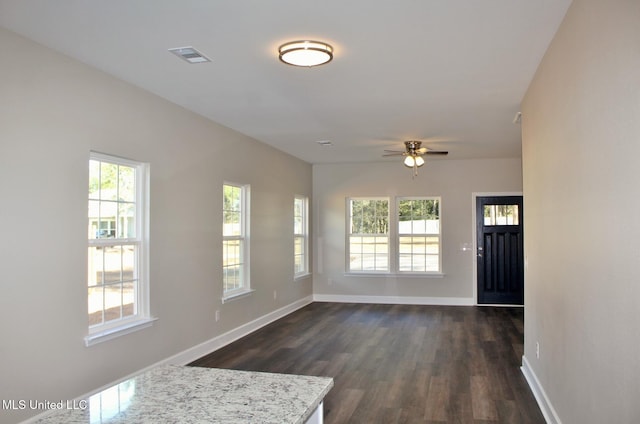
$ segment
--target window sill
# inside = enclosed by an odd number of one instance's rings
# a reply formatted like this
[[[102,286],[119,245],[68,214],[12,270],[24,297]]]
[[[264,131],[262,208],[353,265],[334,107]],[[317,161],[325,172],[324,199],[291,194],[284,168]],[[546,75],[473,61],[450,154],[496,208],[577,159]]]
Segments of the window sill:
[[[87,335],[84,339],[86,348],[102,342],[106,341],[150,327],[157,318],[151,317],[141,319],[118,326],[107,329],[97,331],[94,333]]]
[[[346,272],[343,276],[352,277],[383,277],[387,278],[391,277],[398,278],[420,279],[429,278],[443,278],[447,274],[434,272],[432,273],[384,273],[362,272]]]
[[[301,274],[294,276],[294,281],[297,281],[308,278],[308,276],[309,278],[312,274],[308,272],[307,273]]]
[[[221,298],[222,304],[227,303],[233,300],[234,300],[246,297],[256,291],[252,289],[247,290],[230,294]]]

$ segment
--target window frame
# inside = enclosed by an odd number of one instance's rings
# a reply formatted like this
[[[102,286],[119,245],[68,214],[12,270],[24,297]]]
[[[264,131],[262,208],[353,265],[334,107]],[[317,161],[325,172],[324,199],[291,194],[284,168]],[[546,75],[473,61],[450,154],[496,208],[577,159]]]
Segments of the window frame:
[[[346,198],[345,207],[345,275],[350,276],[400,276],[409,278],[413,277],[422,278],[442,278],[444,275],[443,271],[442,222],[442,198],[439,196],[398,196],[394,197],[372,196],[352,196]],[[403,234],[400,234],[399,225],[400,220],[399,211],[399,205],[402,200],[437,200],[438,204],[438,251],[438,271],[400,271],[400,239]],[[388,270],[384,271],[368,270],[354,270],[350,269],[351,250],[351,200],[384,200],[388,201],[388,266]],[[429,236],[436,236],[430,233]]]
[[[294,280],[302,278],[310,274],[309,262],[309,199],[307,196],[297,195],[294,198],[294,232],[293,236],[294,240]],[[300,220],[301,222],[301,232],[297,232],[297,217],[296,212],[298,208],[297,203],[299,202],[303,203],[300,208],[301,212]],[[296,271],[296,257],[301,256],[302,269]],[[299,256],[296,252],[297,240],[301,240],[302,252]]]
[[[252,292],[250,281],[250,249],[249,234],[250,224],[249,220],[250,214],[250,185],[224,181],[222,188],[223,192],[222,223],[222,269],[223,273],[222,278],[222,302],[224,303],[236,298],[244,296]],[[240,189],[240,235],[225,235],[225,220],[224,216],[226,212],[224,202],[224,196],[225,186],[230,186]],[[240,286],[230,290],[225,290],[226,281],[224,269],[228,267],[225,264],[226,243],[229,241],[238,241],[240,254],[239,270]]]
[[[346,232],[345,265],[346,273],[356,275],[370,274],[385,275],[391,273],[392,265],[392,254],[391,231],[392,225],[391,221],[392,211],[391,212],[392,204],[391,199],[387,197],[371,196],[373,197],[348,197],[346,200]],[[386,238],[387,253],[386,254],[387,260],[386,269],[375,270],[365,269],[351,269],[351,244],[352,237],[361,237]],[[387,201],[387,233],[352,233],[352,201]],[[377,263],[376,254],[374,252],[374,263]]]
[[[88,333],[84,340],[86,347],[149,327],[155,319],[150,315],[149,258],[149,185],[150,177],[149,164],[116,156],[91,151],[89,155],[89,164],[93,161],[134,168],[135,193],[133,202],[115,201],[119,207],[121,203],[135,203],[135,237],[118,237],[118,233],[114,233],[114,237],[100,238],[88,238],[88,256],[91,249],[104,249],[111,247],[136,246],[135,252],[133,256],[134,268],[133,274],[138,278],[134,278],[134,313],[127,317],[88,326]],[[86,260],[87,268],[87,287],[89,287],[89,255]],[[87,215],[87,229],[91,230],[91,217]],[[93,198],[88,195],[88,202],[103,200]],[[103,303],[103,315],[106,310]],[[90,296],[87,292],[87,302]]]
[[[442,275],[442,202],[440,196],[405,196],[403,197],[396,197],[395,206],[395,211],[394,215],[396,219],[394,224],[396,230],[395,239],[396,251],[394,256],[397,262],[396,263],[395,271],[399,274],[406,275],[434,275],[438,276]],[[434,271],[426,271],[404,270],[400,270],[400,258],[401,254],[400,243],[402,237],[416,236],[420,237],[422,236],[433,237],[437,237],[438,241],[438,269]],[[400,205],[401,201],[412,201],[414,200],[432,200],[437,202],[438,206],[438,233],[400,233]]]

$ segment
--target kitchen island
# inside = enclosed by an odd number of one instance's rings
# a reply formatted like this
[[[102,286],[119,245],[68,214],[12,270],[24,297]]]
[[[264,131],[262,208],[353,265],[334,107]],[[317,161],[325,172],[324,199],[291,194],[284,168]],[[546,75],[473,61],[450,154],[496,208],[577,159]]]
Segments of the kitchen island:
[[[237,423],[318,424],[323,422],[322,401],[333,385],[333,378],[231,370],[170,365],[165,365],[150,370],[113,386],[85,399],[73,401],[67,409],[58,410],[45,415],[37,422],[56,423],[219,423],[232,424]]]

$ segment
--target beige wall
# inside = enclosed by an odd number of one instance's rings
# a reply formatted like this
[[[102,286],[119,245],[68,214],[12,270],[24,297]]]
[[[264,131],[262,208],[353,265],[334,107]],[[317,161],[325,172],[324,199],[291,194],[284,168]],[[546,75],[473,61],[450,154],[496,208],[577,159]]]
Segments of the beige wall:
[[[525,210],[525,249],[528,265],[525,275],[525,357],[538,378],[558,421],[565,423],[640,423],[640,284],[638,268],[640,264],[640,179],[640,3],[636,0],[574,0],[523,101],[523,167]],[[536,358],[536,341],[540,347],[540,359]]]
[[[293,283],[293,199],[296,194],[311,196],[311,166],[127,84],[6,31],[0,30],[0,143],[0,179],[2,235],[0,241],[0,399],[54,400],[71,399],[171,356],[312,294],[311,278]],[[87,348],[82,341],[87,332],[86,259],[88,160],[90,149],[151,163],[150,277],[152,315],[158,318],[153,327]],[[252,200],[251,232],[252,284],[257,291],[248,297],[221,305],[221,234],[222,184],[224,180],[251,184]],[[12,413],[0,410],[0,422],[13,422],[34,412]],[[221,321],[214,321],[214,310],[221,310]],[[273,290],[278,290],[277,301],[273,299]]]
[[[314,295],[333,299],[364,299],[373,296],[389,299],[399,297],[398,301],[414,302],[467,304],[475,302],[474,293],[474,268],[475,256],[472,251],[461,251],[461,244],[473,244],[473,193],[504,192],[522,192],[521,160],[516,159],[456,160],[431,160],[427,159],[426,165],[420,169],[417,177],[412,180],[411,171],[402,165],[401,159],[373,164],[326,164],[313,166],[313,202],[316,219],[314,229],[316,252],[316,262],[314,268]],[[346,197],[385,196],[392,198],[399,196],[441,196],[441,221],[444,278],[426,278],[383,276],[345,276]]]

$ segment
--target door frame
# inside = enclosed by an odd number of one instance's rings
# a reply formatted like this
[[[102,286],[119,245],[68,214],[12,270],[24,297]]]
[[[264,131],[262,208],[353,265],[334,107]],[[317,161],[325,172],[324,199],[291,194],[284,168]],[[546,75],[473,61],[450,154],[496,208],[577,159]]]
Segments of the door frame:
[[[506,305],[478,304],[478,296],[477,257],[477,242],[476,203],[478,197],[495,197],[518,196],[523,196],[523,191],[519,192],[472,192],[471,206],[472,212],[472,253],[471,257],[472,265],[472,274],[473,296],[475,306],[509,306],[524,307],[524,305]]]

